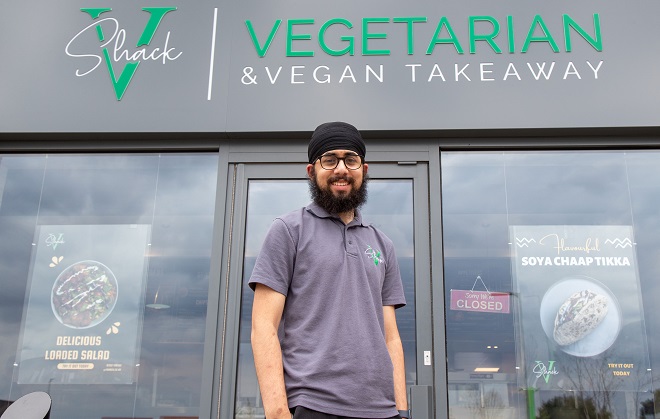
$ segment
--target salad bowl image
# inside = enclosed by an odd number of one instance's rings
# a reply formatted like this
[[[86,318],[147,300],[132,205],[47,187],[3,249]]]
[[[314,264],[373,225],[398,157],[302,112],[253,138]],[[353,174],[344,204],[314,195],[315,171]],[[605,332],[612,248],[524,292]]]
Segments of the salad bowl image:
[[[53,313],[59,322],[65,326],[76,329],[86,329],[97,325],[107,318],[113,310],[117,300],[118,292],[118,284],[115,276],[107,266],[97,261],[87,260],[77,262],[69,266],[60,273],[54,283],[51,294],[51,305]]]

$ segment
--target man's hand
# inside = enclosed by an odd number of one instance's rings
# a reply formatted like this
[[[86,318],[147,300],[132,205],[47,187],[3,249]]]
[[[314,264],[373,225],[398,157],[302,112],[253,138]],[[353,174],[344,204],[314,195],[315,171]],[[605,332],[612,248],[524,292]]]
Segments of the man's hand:
[[[398,410],[407,410],[406,382],[405,377],[404,354],[396,320],[395,310],[394,306],[383,306],[385,337],[387,348],[391,358],[394,370],[394,381],[395,401]]]

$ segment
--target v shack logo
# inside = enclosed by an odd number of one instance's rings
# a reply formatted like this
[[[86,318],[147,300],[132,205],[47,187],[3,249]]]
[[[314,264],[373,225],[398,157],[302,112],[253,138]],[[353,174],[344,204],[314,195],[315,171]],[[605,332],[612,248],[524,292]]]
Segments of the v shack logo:
[[[129,33],[111,13],[112,8],[80,8],[81,12],[88,14],[92,22],[76,34],[65,47],[65,51],[68,56],[82,61],[76,72],[76,76],[83,77],[98,69],[104,62],[117,100],[120,102],[142,62],[159,61],[164,65],[179,58],[183,53],[170,46],[170,30],[165,37],[164,45],[158,46],[153,45],[156,34],[168,14],[177,10],[177,7],[146,7],[141,9],[148,15],[145,25],[140,34]],[[86,51],[84,46],[89,41],[88,37],[96,38],[99,43],[97,51]],[[128,47],[135,42],[135,48]]]

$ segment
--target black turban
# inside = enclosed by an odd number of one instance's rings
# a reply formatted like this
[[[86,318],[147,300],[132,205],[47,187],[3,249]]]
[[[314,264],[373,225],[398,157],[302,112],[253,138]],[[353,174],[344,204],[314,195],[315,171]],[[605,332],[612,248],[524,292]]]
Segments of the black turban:
[[[326,152],[333,150],[351,150],[364,157],[366,154],[366,146],[359,131],[353,125],[343,122],[330,122],[319,125],[313,133],[308,148],[308,153],[309,163],[312,164]]]

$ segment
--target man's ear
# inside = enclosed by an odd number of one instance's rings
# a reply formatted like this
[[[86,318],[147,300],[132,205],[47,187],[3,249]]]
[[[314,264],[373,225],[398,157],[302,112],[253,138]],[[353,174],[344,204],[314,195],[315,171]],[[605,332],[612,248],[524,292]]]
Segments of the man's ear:
[[[366,175],[368,171],[368,165],[369,164],[365,163],[363,165],[363,175]]]
[[[313,178],[312,173],[314,169],[314,166],[312,164],[308,164],[306,167],[307,174],[308,178]]]

